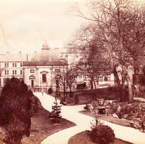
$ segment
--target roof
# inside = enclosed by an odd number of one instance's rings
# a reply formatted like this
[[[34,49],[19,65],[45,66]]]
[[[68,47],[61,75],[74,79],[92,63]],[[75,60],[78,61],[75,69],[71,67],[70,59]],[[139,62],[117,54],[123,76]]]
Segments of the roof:
[[[33,56],[30,62],[24,64],[26,67],[26,65],[33,66],[31,65],[36,66],[36,65],[41,66],[46,66],[44,65],[51,66],[58,66],[67,65],[67,63],[66,59],[62,59],[58,58],[57,53],[54,53],[54,51],[51,51],[47,43],[44,43],[42,47],[41,52],[38,53]]]
[[[67,60],[66,62],[57,61],[59,62],[25,62],[24,61],[23,66],[68,66]]]
[[[8,53],[6,54],[0,54],[0,62],[17,62],[21,61],[22,62],[26,61],[30,61],[34,54],[25,54],[21,53],[13,54]]]

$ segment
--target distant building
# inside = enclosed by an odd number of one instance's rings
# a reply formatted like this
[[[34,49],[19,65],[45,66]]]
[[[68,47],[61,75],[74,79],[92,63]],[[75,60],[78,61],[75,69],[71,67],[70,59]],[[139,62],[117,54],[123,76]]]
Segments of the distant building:
[[[56,54],[52,53],[51,52],[49,47],[46,42],[44,44],[40,53],[35,54],[30,61],[24,62],[23,65],[24,76],[23,76],[25,83],[27,83],[28,86],[35,91],[46,91],[50,88],[55,89],[57,84],[59,83],[59,76],[60,76],[62,71],[66,71],[68,67],[68,64],[66,59],[60,59]]]
[[[3,87],[5,83],[7,78],[12,78],[13,76],[19,78],[19,79],[23,79],[23,64],[25,61],[29,61],[34,54],[23,54],[20,52],[17,54],[11,54],[7,52],[6,54],[0,54],[0,87]]]
[[[7,78],[12,78],[13,76],[20,79],[23,79],[30,89],[34,91],[46,91],[50,88],[51,88],[56,91],[56,85],[58,85],[59,81],[59,76],[60,76],[62,72],[66,72],[70,65],[73,66],[78,62],[80,58],[80,54],[74,55],[73,53],[69,53],[65,51],[61,51],[57,48],[51,49],[48,45],[47,43],[44,43],[42,47],[40,52],[35,52],[32,54],[24,54],[20,52],[16,54],[11,54],[7,52],[6,54],[0,54],[0,87],[4,87],[4,86],[6,82]],[[76,88],[76,85],[82,83],[86,82],[88,90],[89,88],[90,90],[90,81],[89,77],[80,73],[81,74],[76,77],[76,83],[73,84],[73,90],[77,89]],[[96,82],[99,81],[99,84],[113,81],[113,77],[112,75],[108,75],[106,76],[100,76],[97,81],[97,79],[95,80],[96,86],[98,83]]]
[[[1,54],[0,57],[0,87],[3,87],[8,77],[9,78],[16,77],[20,79],[23,79],[26,84],[28,85],[29,89],[33,90],[34,91],[46,91],[50,88],[54,89],[56,88],[56,84],[59,83],[59,78],[58,78],[62,70],[65,72],[68,66],[67,60],[63,58],[58,58],[58,54],[52,53],[47,43],[44,43],[42,48],[41,51],[42,52],[31,54],[23,54],[20,52],[17,54],[9,54],[11,53]]]

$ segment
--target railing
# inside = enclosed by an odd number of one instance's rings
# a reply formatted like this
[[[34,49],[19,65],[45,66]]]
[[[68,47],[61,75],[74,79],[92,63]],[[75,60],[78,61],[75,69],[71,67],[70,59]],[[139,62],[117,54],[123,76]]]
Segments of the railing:
[[[32,89],[35,91],[33,92],[46,92],[47,94],[47,91],[48,93],[47,88],[38,88],[40,87]]]

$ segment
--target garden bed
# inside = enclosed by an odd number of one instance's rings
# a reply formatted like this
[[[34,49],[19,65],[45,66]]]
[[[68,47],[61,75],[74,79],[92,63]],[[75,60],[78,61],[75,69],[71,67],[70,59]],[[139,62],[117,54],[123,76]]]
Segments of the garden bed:
[[[88,132],[86,131],[84,131],[75,135],[69,139],[68,144],[94,144],[94,143],[90,141],[90,137],[88,136]],[[109,144],[133,144],[129,142],[128,142],[115,138],[115,141],[112,143]]]

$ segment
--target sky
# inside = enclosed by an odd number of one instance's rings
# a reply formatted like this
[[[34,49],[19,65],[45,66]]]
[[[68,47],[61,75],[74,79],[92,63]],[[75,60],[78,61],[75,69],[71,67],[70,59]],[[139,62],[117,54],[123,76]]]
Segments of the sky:
[[[69,13],[68,14],[69,7],[72,3],[77,1],[80,5],[85,5],[86,0],[0,0],[0,54],[8,52],[12,53],[16,53],[21,51],[23,53],[33,53],[34,51],[38,51],[37,52],[41,51],[42,46],[45,41],[48,43],[51,48],[57,48],[55,47],[62,49],[64,45],[68,42],[69,39],[76,30],[80,28],[81,24],[85,23],[87,21],[79,17],[73,16]]]
[[[41,51],[42,46],[45,41],[46,41],[51,48],[55,48],[57,47],[62,48],[71,36],[74,31],[79,28],[81,24],[85,21],[81,18],[74,16],[73,16],[69,13],[68,15],[69,5],[70,5],[77,0],[4,0],[0,0],[0,53],[10,52],[11,53],[15,53],[20,51],[24,53],[27,53],[37,51]],[[84,2],[84,0],[78,0],[80,4]]]

